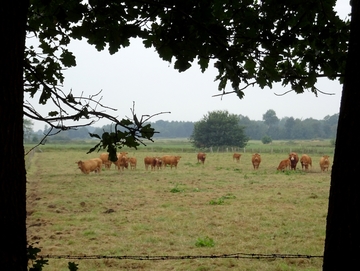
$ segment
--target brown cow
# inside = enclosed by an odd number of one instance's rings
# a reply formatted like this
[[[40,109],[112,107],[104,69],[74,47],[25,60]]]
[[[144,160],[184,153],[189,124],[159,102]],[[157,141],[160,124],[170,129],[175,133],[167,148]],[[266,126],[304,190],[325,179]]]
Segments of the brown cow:
[[[86,160],[84,161],[80,160],[77,162],[74,163],[78,164],[78,168],[85,174],[88,174],[93,171],[96,173],[100,173],[101,172],[102,164],[102,160],[99,158],[92,158],[94,159]]]
[[[160,169],[162,165],[162,161],[160,157],[145,157],[144,159],[145,169],[148,170],[149,165],[151,168],[151,170],[153,170],[157,168],[158,169]]]
[[[292,170],[296,170],[296,167],[299,160],[299,158],[296,152],[292,152],[289,154],[290,164],[290,169]]]
[[[151,170],[154,170],[156,167],[157,162],[157,158],[156,157],[152,157],[146,156],[144,159],[145,168],[147,171],[150,165]]]
[[[136,168],[137,163],[137,159],[134,157],[130,157],[132,158],[129,158],[130,169],[133,170],[137,169]]]
[[[155,157],[156,165],[156,166],[158,170],[161,169],[162,165],[162,158],[158,157]]]
[[[325,155],[320,158],[320,162],[319,162],[321,170],[324,172],[326,170],[327,172],[330,165],[329,156],[327,155]]]
[[[101,161],[102,159],[102,163],[105,167],[105,169],[110,169],[112,163],[113,162],[108,159],[109,158],[109,154],[107,153],[101,153],[100,156]]]
[[[144,159],[145,169],[148,170],[149,165],[153,171],[153,166],[155,158],[153,157],[145,157]]]
[[[203,165],[204,163],[206,158],[206,154],[201,152],[200,151],[197,155],[198,164],[200,161]]]
[[[116,162],[114,162],[116,168],[117,166],[118,170],[124,170],[124,168],[128,169],[129,158],[124,155],[118,154],[117,157],[118,158]]]
[[[144,160],[145,169],[148,170],[149,165],[153,164],[152,163],[153,157],[145,157]]]
[[[120,156],[119,155],[126,157],[127,157],[128,152],[121,152],[116,155]]]
[[[241,157],[241,154],[237,153],[234,153],[233,156],[233,162],[235,159],[238,163]]]
[[[300,162],[302,166],[302,169],[308,170],[310,164],[311,168],[312,166],[312,161],[311,157],[305,154],[303,154],[300,159]]]
[[[280,162],[278,168],[277,166],[277,170],[279,170],[283,171],[289,169],[290,169],[290,159],[285,159]]]
[[[171,165],[170,166],[172,170],[173,165],[176,169],[177,167],[177,165],[180,160],[181,156],[175,156],[165,155],[167,156],[163,156],[161,160],[162,160],[162,164],[165,168],[167,165]]]
[[[252,162],[254,169],[258,169],[261,162],[261,155],[257,153],[256,153],[252,155]]]

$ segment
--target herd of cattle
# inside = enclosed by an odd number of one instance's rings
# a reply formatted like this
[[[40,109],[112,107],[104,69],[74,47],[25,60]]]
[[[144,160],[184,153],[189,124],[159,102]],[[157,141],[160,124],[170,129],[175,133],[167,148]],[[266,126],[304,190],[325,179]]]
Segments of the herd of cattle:
[[[130,167],[131,170],[136,169],[137,163],[137,159],[134,157],[128,157],[126,152],[122,152],[117,155],[117,161],[113,162],[109,160],[109,153],[102,153],[99,158],[95,158],[83,161],[81,160],[77,162],[78,167],[83,173],[87,174],[91,172],[100,173],[104,165],[104,169],[109,169],[113,163],[117,169],[120,170],[128,169]],[[176,156],[166,155],[162,157],[145,157],[144,159],[145,169],[148,170],[149,166],[152,170],[159,169],[168,165],[172,168],[173,167],[177,168],[177,165],[180,160],[181,156]]]
[[[277,169],[278,170],[283,170],[281,171],[288,169],[295,170],[298,162],[299,162],[299,157],[297,153],[293,152],[291,152],[288,158],[281,161]],[[303,154],[300,159],[300,162],[303,170],[308,170],[310,165],[312,168],[312,159],[309,155],[305,154]],[[328,171],[330,165],[329,156],[327,155],[323,155],[320,159],[319,164],[322,171]]]
[[[137,159],[134,157],[128,157],[128,152],[122,152],[117,155],[117,161],[115,162],[110,161],[108,153],[102,153],[99,158],[95,158],[83,161],[75,162],[83,173],[87,174],[91,172],[100,173],[103,167],[108,170],[113,163],[118,170],[122,170],[130,168],[132,170],[136,169],[137,163]],[[281,160],[277,169],[283,171],[288,169],[291,170],[295,170],[299,161],[300,161],[303,170],[308,170],[310,165],[312,168],[312,160],[309,155],[303,154],[300,159],[297,153],[291,152],[287,159]],[[144,160],[145,169],[148,170],[150,166],[150,170],[160,169],[168,165],[176,168],[180,160],[181,156],[166,155],[161,157],[145,157]],[[327,171],[330,165],[329,156],[325,155],[320,158],[319,164],[322,171]],[[261,161],[261,155],[258,153],[254,153],[251,158],[252,165],[255,170],[259,168]],[[197,155],[197,159],[198,163],[205,164],[206,154],[200,151]],[[241,157],[241,153],[233,153],[233,161],[239,162]]]

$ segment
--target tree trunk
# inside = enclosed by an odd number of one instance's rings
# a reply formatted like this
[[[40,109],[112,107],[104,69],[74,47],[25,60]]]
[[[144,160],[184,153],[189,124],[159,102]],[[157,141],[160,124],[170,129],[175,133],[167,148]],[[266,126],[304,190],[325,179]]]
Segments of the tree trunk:
[[[3,156],[0,171],[0,270],[27,270],[26,239],[26,177],[24,157],[23,136],[23,66],[26,22],[28,5],[28,1],[13,0],[11,1],[3,1],[0,6],[0,21],[1,51],[2,57],[0,63],[0,86],[1,90],[0,109],[0,121],[1,125],[0,138],[0,154]]]
[[[359,178],[360,160],[356,155],[360,153],[359,134],[358,130],[360,115],[360,91],[359,87],[360,69],[360,27],[359,0],[352,0],[352,6],[351,31],[349,44],[348,57],[346,66],[345,77],[341,102],[334,159],[332,170],[326,232],[325,248],[324,255],[323,270],[354,270],[359,268],[360,242],[360,182]]]

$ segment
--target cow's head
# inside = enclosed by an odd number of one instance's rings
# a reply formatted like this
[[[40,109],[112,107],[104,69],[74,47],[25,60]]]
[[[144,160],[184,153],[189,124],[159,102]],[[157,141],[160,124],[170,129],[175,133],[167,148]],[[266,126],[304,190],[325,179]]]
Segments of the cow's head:
[[[295,153],[290,153],[289,155],[289,159],[292,161],[296,160],[297,154]]]
[[[80,160],[74,163],[78,165],[78,168],[80,168],[80,170],[83,164],[84,163]]]

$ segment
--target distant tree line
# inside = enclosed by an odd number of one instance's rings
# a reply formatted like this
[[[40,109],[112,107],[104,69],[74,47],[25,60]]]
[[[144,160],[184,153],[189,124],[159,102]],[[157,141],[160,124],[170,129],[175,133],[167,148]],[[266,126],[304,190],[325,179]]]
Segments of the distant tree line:
[[[318,120],[311,118],[302,119],[290,117],[285,117],[279,120],[276,116],[275,111],[269,109],[263,116],[263,121],[257,121],[251,120],[246,116],[239,115],[240,125],[244,126],[246,135],[253,140],[261,140],[264,136],[268,136],[274,140],[310,139],[318,138],[325,139],[330,139],[336,137],[337,126],[339,114],[335,114],[331,116],[327,115],[322,120]]]
[[[331,139],[336,138],[336,133],[339,114],[329,115],[325,116],[323,120],[318,120],[311,118],[302,119],[291,117],[278,118],[274,110],[270,109],[263,116],[263,120],[251,120],[248,116],[238,115],[239,125],[243,127],[245,134],[249,139],[260,140],[266,137],[275,140],[313,139],[315,138],[324,139]],[[193,133],[195,122],[183,121],[169,121],[159,120],[155,122],[151,122],[151,126],[160,133],[155,134],[154,138],[190,138]],[[102,127],[82,127],[76,130],[63,131],[49,138],[47,142],[56,141],[86,140],[90,139],[89,132],[101,135],[105,131],[111,131],[114,127],[110,124]],[[40,139],[46,133],[48,128],[45,125],[45,129],[33,133],[31,121],[24,120],[24,129],[26,134],[25,138],[27,142],[35,142]]]

